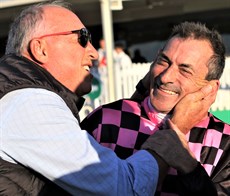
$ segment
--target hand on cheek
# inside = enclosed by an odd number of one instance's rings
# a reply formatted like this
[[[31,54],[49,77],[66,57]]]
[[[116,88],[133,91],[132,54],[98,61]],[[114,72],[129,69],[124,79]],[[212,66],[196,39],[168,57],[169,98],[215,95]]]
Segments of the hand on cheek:
[[[171,120],[182,132],[186,134],[189,130],[206,117],[209,109],[215,100],[218,88],[219,81],[214,81],[214,80],[209,82],[203,87],[199,90],[193,93],[188,94],[178,102],[174,109],[173,114],[171,118]]]

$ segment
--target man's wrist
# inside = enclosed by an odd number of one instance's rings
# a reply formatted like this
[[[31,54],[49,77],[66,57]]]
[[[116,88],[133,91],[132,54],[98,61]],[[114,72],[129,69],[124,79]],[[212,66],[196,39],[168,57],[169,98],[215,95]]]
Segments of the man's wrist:
[[[164,179],[167,174],[169,166],[165,161],[164,159],[163,159],[156,153],[152,150],[150,149],[144,149],[147,151],[152,155],[157,162],[159,170],[159,173],[158,184],[161,184],[162,183]]]
[[[213,182],[209,176],[206,171],[201,165],[199,162],[197,162],[196,167],[190,172],[185,174],[180,172],[178,172],[178,174],[177,178],[180,185],[181,196],[182,195],[191,196],[196,195],[200,195],[217,196],[217,190],[214,183]]]
[[[197,160],[192,157],[189,152],[183,145],[176,132],[170,129],[164,129],[159,131],[158,131],[152,135],[145,141],[141,147],[141,149],[146,149],[154,151],[160,157],[170,166],[176,169],[182,173],[185,174],[191,172],[197,165]]]

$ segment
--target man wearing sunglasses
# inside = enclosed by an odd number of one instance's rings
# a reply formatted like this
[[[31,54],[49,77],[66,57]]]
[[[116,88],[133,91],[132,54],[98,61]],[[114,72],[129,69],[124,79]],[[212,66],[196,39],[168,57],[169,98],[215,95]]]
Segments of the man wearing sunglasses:
[[[160,158],[157,153],[153,152],[150,144],[147,150],[142,150],[124,160],[119,159],[112,150],[101,146],[85,131],[80,129],[78,113],[83,103],[81,96],[91,91],[92,76],[89,71],[93,60],[97,59],[98,55],[91,43],[91,38],[90,34],[76,15],[59,2],[37,4],[24,10],[14,21],[9,32],[5,55],[0,59],[0,142],[0,195],[7,195],[140,195],[151,195],[155,192],[158,179],[164,177],[165,170],[170,162],[165,163],[164,158]],[[179,138],[173,130],[169,129],[165,131],[174,135],[174,139],[179,141],[175,148],[176,167],[180,167],[180,154],[176,151],[181,148],[183,138]],[[196,162],[186,149],[183,156],[189,160],[192,168]],[[200,100],[209,91],[210,85],[197,95]],[[152,141],[156,142],[153,136]]]

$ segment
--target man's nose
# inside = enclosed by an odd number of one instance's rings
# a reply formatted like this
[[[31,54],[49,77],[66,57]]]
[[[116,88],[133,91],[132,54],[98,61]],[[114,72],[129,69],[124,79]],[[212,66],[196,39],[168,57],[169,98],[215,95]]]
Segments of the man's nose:
[[[90,56],[92,60],[97,60],[99,56],[97,51],[92,44],[92,43],[89,42],[87,48],[86,49]]]

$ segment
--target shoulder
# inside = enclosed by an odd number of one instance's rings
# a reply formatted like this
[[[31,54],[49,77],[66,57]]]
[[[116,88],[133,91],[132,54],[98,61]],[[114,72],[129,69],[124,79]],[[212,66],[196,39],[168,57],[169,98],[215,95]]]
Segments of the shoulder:
[[[102,109],[109,109],[123,111],[133,111],[134,108],[140,108],[140,104],[136,101],[131,99],[121,99],[114,102],[110,102],[112,103],[106,104],[101,106]]]
[[[55,93],[46,89],[42,88],[23,88],[21,89],[15,90],[10,92],[5,95],[6,96],[10,95],[11,96],[17,95],[18,96],[23,96],[38,95],[49,95],[53,96],[52,95],[57,97],[58,95]]]
[[[228,148],[229,144],[230,144],[229,140],[230,134],[230,128],[229,124],[226,123],[217,118],[209,112],[209,116],[193,128],[190,132],[189,138],[189,142],[196,144],[202,144],[202,146],[207,146],[211,147],[212,146],[216,148],[221,148],[222,150]]]
[[[37,88],[23,88],[25,89],[21,89],[13,91],[12,91],[6,94],[6,95],[0,100],[5,102],[8,101],[14,101],[17,103],[25,103],[23,104],[30,103],[36,103],[47,102],[52,101],[63,102],[63,99],[57,94],[51,91],[45,89]]]
[[[36,88],[27,88],[23,89],[12,91],[8,93],[0,100],[1,106],[1,108],[4,112],[2,116],[21,114],[23,114],[23,116],[28,115],[32,115],[33,112],[37,111],[36,115],[42,115],[42,111],[46,113],[55,111],[59,110],[60,111],[68,111],[69,113],[69,109],[63,99],[57,94],[48,90]]]
[[[140,112],[140,104],[136,101],[129,99],[122,99],[100,106],[93,111],[83,120],[81,124],[85,124],[86,120],[88,125],[89,120],[90,121],[94,123],[96,121],[101,121],[103,117],[104,116],[109,117],[113,116],[113,118],[120,116],[122,112],[127,112],[137,114],[141,113]]]
[[[210,112],[209,117],[209,122],[208,129],[213,129],[223,133],[224,134],[230,136],[230,125],[227,123],[221,120],[212,114]]]

